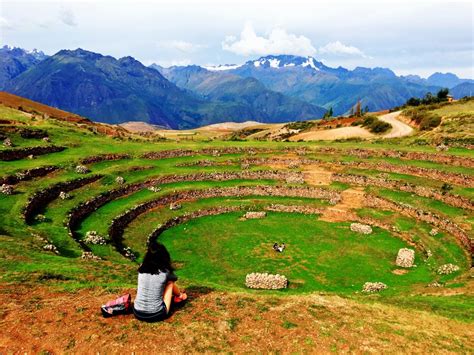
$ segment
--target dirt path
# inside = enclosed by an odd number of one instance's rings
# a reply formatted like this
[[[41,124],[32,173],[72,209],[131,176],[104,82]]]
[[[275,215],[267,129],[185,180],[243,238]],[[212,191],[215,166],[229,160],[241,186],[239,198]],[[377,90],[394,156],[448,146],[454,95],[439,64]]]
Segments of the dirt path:
[[[382,136],[385,138],[394,138],[403,137],[409,135],[413,132],[413,128],[407,124],[397,119],[401,111],[394,112],[380,116],[379,115],[379,119],[392,125],[392,129],[386,134]]]
[[[342,201],[332,207],[327,208],[324,212],[319,219],[324,221],[333,222],[337,222],[355,220],[357,216],[353,210],[359,208],[363,207],[364,195],[364,191],[362,187],[358,187],[345,190],[341,193]]]
[[[115,296],[100,289],[88,289],[71,292],[61,292],[44,285],[4,285],[0,286],[0,354],[16,353],[49,354],[137,353],[262,352],[349,352],[407,353],[415,352],[436,353],[455,352],[472,353],[474,346],[474,330],[467,324],[421,311],[400,308],[379,303],[366,304],[332,295],[320,295],[316,294],[284,297],[237,293],[227,293],[208,290],[189,290],[190,302],[164,322],[152,324],[137,321],[132,315],[120,316],[108,319],[101,318],[98,305]],[[120,295],[128,290],[119,290]]]
[[[310,165],[306,165],[303,174],[305,182],[311,185],[327,185],[331,184],[332,172],[325,169],[320,166]]]
[[[327,140],[344,139],[357,137],[362,138],[371,138],[375,136],[367,130],[361,127],[355,126],[353,127],[344,127],[332,129],[311,131],[298,134],[290,138],[291,141],[295,141],[302,140],[306,141],[319,140]]]

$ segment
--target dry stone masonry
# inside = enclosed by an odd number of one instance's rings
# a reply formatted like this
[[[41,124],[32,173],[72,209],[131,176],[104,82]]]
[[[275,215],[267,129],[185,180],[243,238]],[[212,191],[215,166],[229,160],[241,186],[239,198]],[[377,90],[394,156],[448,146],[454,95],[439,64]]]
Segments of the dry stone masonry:
[[[277,274],[261,273],[252,273],[246,275],[245,283],[246,287],[254,289],[268,289],[272,290],[283,289],[287,288],[288,282],[287,278],[285,276]]]
[[[439,267],[437,271],[438,274],[443,275],[447,275],[456,272],[460,270],[459,266],[449,263],[450,264],[445,264]]]
[[[413,267],[414,265],[415,256],[415,252],[413,249],[403,248],[399,250],[396,260],[396,265],[400,267],[409,268]]]
[[[379,292],[387,288],[387,285],[381,282],[366,282],[363,286],[362,292],[368,293],[372,293]]]
[[[359,223],[352,223],[350,226],[351,231],[367,235],[372,233],[372,229],[370,225],[363,224]]]
[[[259,211],[253,212],[255,211],[248,211],[250,212],[246,212],[244,216],[245,219],[261,219],[266,217],[267,213],[263,211]]]

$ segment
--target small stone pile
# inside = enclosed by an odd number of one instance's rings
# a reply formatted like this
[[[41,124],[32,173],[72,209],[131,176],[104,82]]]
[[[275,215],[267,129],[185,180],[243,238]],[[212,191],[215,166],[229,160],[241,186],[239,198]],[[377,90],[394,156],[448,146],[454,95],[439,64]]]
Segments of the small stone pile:
[[[285,276],[277,274],[259,273],[252,273],[246,275],[245,285],[249,288],[256,289],[270,289],[274,290],[287,288],[288,282],[287,278]]]
[[[387,288],[387,285],[381,282],[367,282],[363,285],[363,289],[362,292],[370,293],[379,292]]]
[[[13,186],[6,184],[2,184],[0,188],[0,193],[7,195],[12,195],[14,191]]]
[[[396,260],[396,265],[400,267],[409,268],[413,267],[414,265],[415,255],[415,251],[412,249],[405,248],[401,248],[398,253]]]
[[[104,245],[108,242],[106,240],[95,231],[88,231],[85,236],[84,238],[84,242],[87,243],[97,245]]]
[[[340,197],[338,196],[334,197],[333,197],[329,200],[329,204],[333,206],[334,206],[338,203],[340,202]]]
[[[449,150],[449,146],[446,145],[442,143],[436,146],[436,150],[440,152],[443,151],[447,151]]]
[[[171,202],[173,203],[170,203],[169,209],[172,210],[178,210],[182,208],[181,204],[180,204],[176,202]]]
[[[50,243],[43,245],[43,250],[52,252],[59,255],[59,251],[57,250],[56,246],[51,243]]]
[[[258,219],[265,218],[267,214],[266,212],[262,211],[255,212],[249,211],[250,212],[246,212],[244,216],[245,219]]]
[[[69,198],[72,196],[69,196],[71,195],[63,191],[61,191],[59,195],[59,198],[63,200],[71,199]]]
[[[243,162],[241,165],[241,169],[244,170],[246,170],[250,168],[250,164],[246,162]]]
[[[439,267],[437,271],[438,274],[443,275],[447,275],[455,272],[460,270],[459,266],[449,263],[450,264],[445,264]]]
[[[32,154],[28,155],[27,158],[31,160],[35,159],[35,156]]]
[[[35,219],[40,222],[45,222],[47,220],[46,216],[42,214],[38,214]]]
[[[116,177],[115,182],[120,185],[123,185],[125,183],[125,179],[121,176],[117,176],[119,177]]]
[[[123,249],[124,255],[124,256],[132,261],[134,261],[136,260],[136,256],[133,252],[130,247],[126,247]]]
[[[50,143],[50,138],[46,136],[47,137],[42,138],[43,141],[47,143]]]
[[[152,186],[148,188],[148,190],[156,193],[157,192],[161,191],[161,188],[157,186]]]
[[[352,223],[350,226],[351,231],[367,235],[372,233],[372,229],[370,225],[367,225],[359,223]]]
[[[75,168],[75,172],[81,174],[85,174],[89,172],[89,170],[86,166],[82,165],[77,165]]]
[[[3,145],[6,147],[13,147],[13,144],[10,138],[6,138],[3,142]]]
[[[91,252],[83,252],[81,256],[81,259],[86,260],[91,260],[96,261],[101,260],[101,258],[95,255]]]
[[[429,233],[430,235],[431,236],[435,236],[439,233],[438,229],[434,228],[432,229],[431,229]]]
[[[300,166],[298,162],[296,161],[292,161],[288,164],[288,168],[291,169],[298,169]]]

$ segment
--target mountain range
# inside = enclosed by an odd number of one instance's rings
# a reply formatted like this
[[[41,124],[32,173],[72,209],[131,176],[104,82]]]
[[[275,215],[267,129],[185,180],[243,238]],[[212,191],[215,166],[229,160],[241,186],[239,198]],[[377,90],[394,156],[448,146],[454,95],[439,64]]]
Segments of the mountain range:
[[[442,87],[448,87],[455,96],[471,95],[474,85],[473,81],[460,79],[453,74],[436,73],[426,79],[415,76],[398,77],[388,68],[357,68],[350,70],[341,67],[331,68],[311,57],[304,57],[284,55],[263,57],[240,65],[226,65],[214,67],[186,66],[161,67],[155,64],[148,67],[131,57],[115,58],[80,49],[72,50],[62,50],[50,57],[39,51],[30,51],[4,46],[0,51],[0,89],[102,122],[115,123],[130,121],[142,121],[170,128],[188,128],[227,121],[241,122],[251,120],[262,122],[282,122],[320,118],[330,106],[336,114],[344,114],[359,100],[371,110],[385,109],[402,104],[409,98],[423,96],[428,92],[435,92]]]

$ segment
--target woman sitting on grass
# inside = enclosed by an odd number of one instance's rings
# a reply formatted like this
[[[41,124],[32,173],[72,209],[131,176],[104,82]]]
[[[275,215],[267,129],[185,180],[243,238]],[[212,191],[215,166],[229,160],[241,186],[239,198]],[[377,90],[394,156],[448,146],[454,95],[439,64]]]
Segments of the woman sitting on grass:
[[[156,242],[150,242],[147,252],[141,265],[138,270],[138,284],[137,295],[134,303],[133,310],[135,317],[140,320],[150,322],[161,321],[167,318],[169,314],[172,302],[179,303],[186,300],[187,296],[185,292],[181,292],[176,284],[177,278],[172,267],[169,253],[163,244]]]

